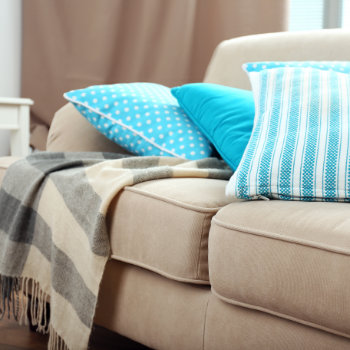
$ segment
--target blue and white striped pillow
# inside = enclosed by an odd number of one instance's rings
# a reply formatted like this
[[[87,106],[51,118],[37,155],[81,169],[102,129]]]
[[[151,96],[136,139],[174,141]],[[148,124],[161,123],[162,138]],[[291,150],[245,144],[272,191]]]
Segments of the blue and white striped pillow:
[[[249,69],[249,64],[247,69],[252,85],[256,107],[256,112],[252,134],[238,169],[227,185],[227,194],[244,199],[271,198],[289,200],[324,201],[350,201],[350,75],[333,70],[322,70],[310,67],[268,67],[259,71]]]
[[[243,69],[248,72],[258,72],[262,70],[275,68],[288,67],[303,67],[303,68],[307,67],[316,68],[322,70],[331,70],[343,73],[350,73],[350,62],[346,61],[267,61],[263,62],[257,62],[247,63],[243,65]]]

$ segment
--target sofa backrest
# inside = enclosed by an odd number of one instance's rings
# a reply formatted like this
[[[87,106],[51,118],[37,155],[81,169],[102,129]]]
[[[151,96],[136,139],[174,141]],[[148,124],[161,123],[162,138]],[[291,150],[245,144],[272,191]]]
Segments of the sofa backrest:
[[[350,61],[350,31],[339,29],[327,29],[323,30],[300,32],[286,32],[245,36],[224,41],[218,45],[208,66],[204,81],[209,83],[213,83],[245,89],[250,89],[250,84],[246,74],[241,67],[243,63],[257,61],[275,61],[279,60],[283,61],[320,60],[329,60]]]

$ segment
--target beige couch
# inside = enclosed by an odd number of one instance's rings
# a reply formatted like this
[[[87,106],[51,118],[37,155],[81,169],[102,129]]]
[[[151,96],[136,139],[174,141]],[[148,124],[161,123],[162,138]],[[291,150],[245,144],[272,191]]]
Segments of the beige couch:
[[[233,202],[224,195],[225,181],[189,178],[151,181],[127,188],[113,201],[108,218],[113,259],[108,263],[102,283],[95,320],[98,324],[156,349],[256,350],[350,349],[350,204],[271,201]],[[334,30],[316,32],[267,34],[239,38],[223,42],[217,48],[208,68],[205,81],[249,89],[249,82],[240,67],[243,62],[262,60],[350,60],[350,32]],[[56,114],[50,133],[48,149],[55,151],[72,150],[121,151],[97,132],[68,104]],[[3,158],[0,162],[0,176],[12,160]]]

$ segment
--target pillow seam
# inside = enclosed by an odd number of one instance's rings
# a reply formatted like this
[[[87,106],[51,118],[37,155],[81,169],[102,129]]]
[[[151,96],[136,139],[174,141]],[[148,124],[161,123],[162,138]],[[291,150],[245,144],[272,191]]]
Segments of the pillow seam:
[[[204,135],[215,147],[218,151],[218,148],[217,143],[213,141],[214,137],[210,135],[209,134],[202,126],[195,123],[195,124],[198,128]],[[237,166],[234,166],[227,155],[220,149],[220,154],[227,164],[234,170],[235,170],[238,168],[238,164]],[[190,116],[191,121],[193,121],[192,117],[192,113],[190,113],[188,107],[184,104],[179,102],[180,106],[181,107],[182,107],[188,116]]]
[[[171,155],[178,158],[185,159],[187,159],[155,143],[148,138],[143,135],[138,131],[134,130],[132,127],[128,126],[122,122],[116,120],[108,116],[94,108],[88,105],[88,106],[81,102],[73,99],[67,96],[66,92],[63,96],[70,102],[73,104],[77,104],[83,107],[88,108],[94,112],[95,113],[109,120],[113,123],[117,124],[122,127],[124,127],[130,131],[136,134],[147,142],[151,144],[162,151],[166,152]]]

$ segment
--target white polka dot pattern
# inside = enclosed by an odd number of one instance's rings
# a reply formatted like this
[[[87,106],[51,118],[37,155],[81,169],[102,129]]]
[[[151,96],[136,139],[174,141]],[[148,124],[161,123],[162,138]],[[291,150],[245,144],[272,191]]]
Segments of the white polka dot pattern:
[[[158,84],[148,83],[130,83],[128,84],[120,84],[93,86],[83,89],[70,91],[64,94],[65,98],[72,103],[83,116],[103,134],[126,149],[138,155],[151,156],[172,156],[195,160],[211,156],[212,148],[209,142],[187,116],[171,93],[169,88]]]

